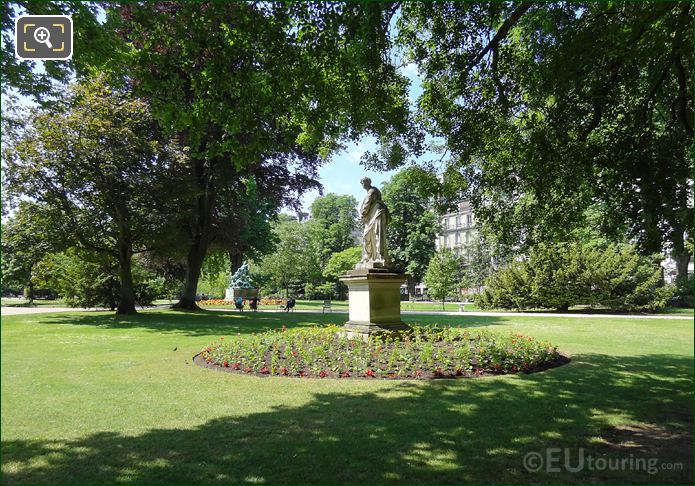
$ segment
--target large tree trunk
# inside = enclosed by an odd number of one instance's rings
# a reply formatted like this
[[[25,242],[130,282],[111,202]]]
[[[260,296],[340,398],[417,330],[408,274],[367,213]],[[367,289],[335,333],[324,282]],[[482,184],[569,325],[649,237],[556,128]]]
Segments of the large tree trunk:
[[[120,238],[118,243],[119,253],[119,276],[120,280],[119,301],[117,310],[117,314],[125,314],[130,315],[137,314],[135,298],[131,264],[132,264],[132,244],[127,236]],[[121,230],[127,233],[128,229]]]
[[[679,237],[673,238],[673,248],[671,254],[676,264],[677,278],[680,281],[686,282],[688,271],[688,267],[691,256],[684,244],[683,237]]]
[[[415,293],[416,283],[415,279],[411,276],[410,275],[407,279],[407,286],[409,295],[408,297],[410,301],[413,301],[415,297]]]
[[[215,196],[214,183],[211,174],[213,164],[207,164],[205,160],[200,159],[195,161],[194,169],[195,175],[200,192],[196,200],[195,221],[193,225],[191,243],[188,253],[184,292],[178,303],[173,306],[174,309],[189,310],[200,310],[196,303],[197,285],[201,272],[202,267],[208,248],[211,235],[213,211],[215,202]]]
[[[679,218],[674,218],[669,221],[673,228],[669,238],[672,244],[671,255],[676,264],[677,280],[684,283],[687,282],[688,270],[688,266],[691,256],[685,245],[685,240],[686,232],[683,228],[687,228],[692,218],[692,212],[686,209],[682,211],[678,214]]]
[[[231,274],[233,275],[243,264],[243,252],[236,249],[233,250],[229,251],[230,265]]]
[[[183,294],[178,303],[172,307],[176,309],[189,310],[201,310],[196,303],[197,285],[201,272],[203,263],[207,250],[207,243],[201,238],[197,238],[190,247],[187,257],[187,263],[185,279],[185,285]]]

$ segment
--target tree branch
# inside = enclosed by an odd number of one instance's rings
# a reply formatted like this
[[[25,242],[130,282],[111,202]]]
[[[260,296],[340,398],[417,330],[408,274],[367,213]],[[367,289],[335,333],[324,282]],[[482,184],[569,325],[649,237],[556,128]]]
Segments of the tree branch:
[[[522,2],[503,23],[489,43],[481,50],[468,67],[465,72],[466,77],[471,69],[477,65],[491,50],[496,50],[501,41],[507,36],[509,32],[524,14],[533,6],[533,2]]]
[[[679,86],[678,109],[678,115],[680,120],[689,136],[693,137],[693,127],[687,107],[688,99],[688,90],[685,70],[683,66],[681,56],[679,55],[676,60],[675,64],[677,77]]]

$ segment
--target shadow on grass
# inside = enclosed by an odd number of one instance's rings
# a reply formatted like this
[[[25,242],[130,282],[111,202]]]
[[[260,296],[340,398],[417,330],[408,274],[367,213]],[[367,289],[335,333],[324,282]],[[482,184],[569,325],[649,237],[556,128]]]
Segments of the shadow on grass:
[[[154,429],[136,437],[104,432],[71,441],[2,441],[4,483],[103,483],[126,482],[139,484],[272,483],[438,483],[493,482],[497,483],[590,482],[649,483],[670,482],[691,483],[692,474],[691,424],[692,359],[669,355],[621,357],[588,354],[574,356],[570,365],[542,373],[511,378],[395,384],[380,391],[359,394],[317,393],[310,402],[299,406],[288,403],[269,412],[213,419],[193,429]],[[579,447],[590,457],[656,457],[661,462],[682,463],[682,470],[658,470],[654,475],[642,470],[598,471],[585,469],[578,472],[526,472],[522,457],[530,451],[544,454],[548,447],[571,448],[574,467]],[[616,436],[605,415],[619,416],[621,422],[652,424],[659,430],[668,432],[630,440],[637,445],[627,451],[595,438]]]
[[[174,332],[192,336],[207,335],[241,334],[258,332],[270,329],[279,329],[283,326],[294,327],[333,324],[343,325],[347,320],[347,314],[290,313],[282,312],[272,313],[268,312],[256,313],[247,312],[243,313],[209,310],[198,312],[164,311],[146,311],[133,316],[123,316],[110,313],[58,313],[42,317],[40,324],[79,325],[124,329],[146,329],[156,332]],[[420,315],[416,316],[403,315],[403,320],[410,324],[439,324],[467,327],[487,326],[500,323],[498,317]]]

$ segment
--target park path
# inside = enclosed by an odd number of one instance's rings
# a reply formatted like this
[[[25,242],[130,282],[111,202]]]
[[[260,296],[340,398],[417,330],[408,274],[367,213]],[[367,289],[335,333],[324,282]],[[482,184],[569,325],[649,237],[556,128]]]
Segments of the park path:
[[[511,316],[562,317],[585,318],[608,318],[651,319],[674,319],[693,320],[693,316],[671,315],[631,314],[587,314],[528,312],[494,312],[472,311],[459,312],[453,311],[422,311],[404,310],[400,313],[410,315],[437,315],[460,316]],[[290,312],[305,313],[323,313],[319,310],[307,309],[298,309]],[[237,310],[228,308],[210,308],[209,310],[228,312],[238,312]],[[325,314],[348,314],[347,310],[336,310]],[[281,310],[269,310],[261,309],[257,312],[268,313],[284,312]],[[251,313],[251,311],[245,310],[245,314]]]
[[[559,317],[576,318],[589,318],[664,319],[693,320],[693,316],[671,315],[629,314],[583,314],[561,313],[523,312],[493,312],[471,311],[461,312],[439,311],[402,311],[402,314],[413,315],[437,315],[460,316],[511,316]],[[64,312],[88,312],[103,311],[107,309],[93,309],[58,307],[0,307],[1,316],[10,315]],[[291,312],[302,313],[323,313],[319,310],[307,309],[299,309]],[[238,312],[234,309],[224,308],[212,308],[208,310],[228,312]],[[266,313],[275,313],[284,311],[262,309],[257,312]],[[347,314],[347,310],[336,310],[327,314]],[[168,304],[144,309],[167,308]],[[246,314],[251,313],[247,309]]]

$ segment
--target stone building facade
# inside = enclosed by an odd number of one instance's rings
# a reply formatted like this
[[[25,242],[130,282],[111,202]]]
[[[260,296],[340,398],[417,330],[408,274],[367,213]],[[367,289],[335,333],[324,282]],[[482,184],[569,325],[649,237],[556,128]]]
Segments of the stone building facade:
[[[442,232],[436,239],[436,249],[448,248],[462,255],[466,256],[468,251],[466,247],[472,243],[477,232],[475,217],[471,205],[467,200],[459,203],[456,211],[442,215],[441,220]]]

